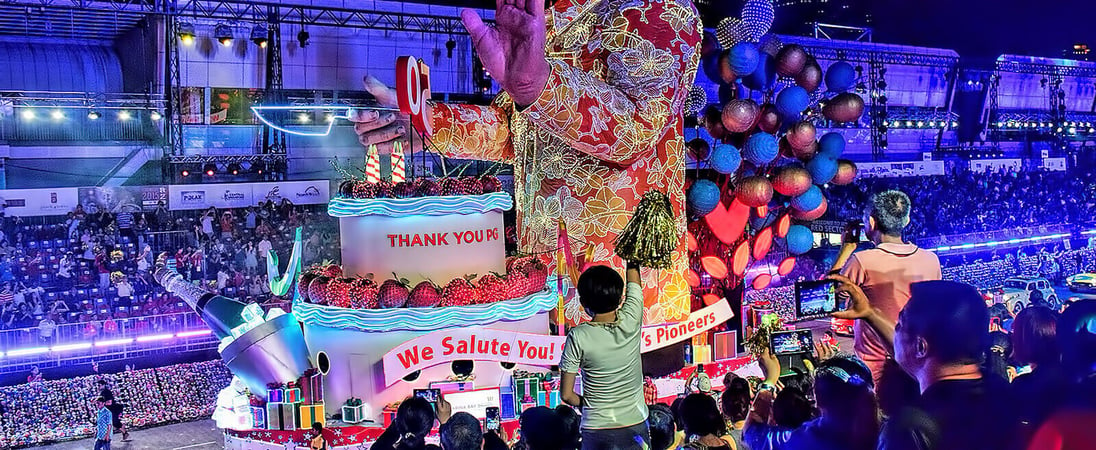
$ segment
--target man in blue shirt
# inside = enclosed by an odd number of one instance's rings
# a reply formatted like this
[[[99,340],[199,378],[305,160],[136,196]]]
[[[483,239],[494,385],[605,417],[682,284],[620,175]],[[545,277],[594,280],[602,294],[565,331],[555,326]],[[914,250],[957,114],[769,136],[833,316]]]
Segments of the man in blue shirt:
[[[106,400],[102,397],[98,397],[95,402],[98,409],[96,424],[96,440],[94,450],[110,450],[110,446],[112,430],[113,415],[106,406]]]

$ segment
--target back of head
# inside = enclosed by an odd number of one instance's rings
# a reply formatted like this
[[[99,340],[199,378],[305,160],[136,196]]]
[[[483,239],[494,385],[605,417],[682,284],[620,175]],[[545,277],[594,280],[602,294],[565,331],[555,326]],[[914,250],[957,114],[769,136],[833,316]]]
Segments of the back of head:
[[[720,401],[724,417],[733,422],[745,420],[748,414],[751,398],[750,393],[750,389],[748,381],[740,377],[736,377],[731,380],[721,395]]]
[[[870,370],[859,358],[850,354],[840,353],[821,363],[815,373],[815,395],[819,408],[830,423],[840,428],[840,432],[846,448],[873,448],[879,433],[879,412]]]
[[[870,216],[875,219],[875,229],[886,235],[901,237],[904,229],[909,222],[911,203],[909,198],[905,193],[895,190],[889,190],[873,195],[871,201]]]
[[[439,431],[441,446],[444,450],[481,450],[483,443],[483,433],[480,425],[480,421],[470,414],[465,412],[457,412],[451,416],[449,420],[440,427]]]
[[[719,436],[726,434],[726,425],[714,399],[708,395],[696,393],[686,396],[681,403],[679,412],[684,426],[684,430],[687,435],[704,436],[709,434]]]
[[[674,415],[668,406],[661,404],[657,404],[648,406],[648,425],[650,430],[651,446],[651,450],[667,450],[675,441],[676,428]]]
[[[582,306],[589,309],[597,315],[614,311],[619,307],[624,291],[624,280],[615,270],[608,266],[602,265],[597,265],[587,268],[580,276],[576,288]]]
[[[561,404],[554,409],[557,416],[561,419],[564,424],[563,430],[566,440],[565,449],[577,449],[581,447],[581,416],[571,407],[567,405]]]
[[[539,406],[523,411],[519,420],[522,439],[529,450],[561,450],[566,444],[566,439],[561,431],[565,426],[564,421],[550,408]]]
[[[1012,355],[1016,362],[1023,364],[1050,365],[1060,363],[1060,353],[1057,338],[1057,328],[1058,314],[1048,307],[1042,306],[1024,308],[1017,316],[1013,324],[1011,339]]]
[[[1096,299],[1087,299],[1074,302],[1063,312],[1057,323],[1057,334],[1062,357],[1063,366],[1075,377],[1086,377],[1096,373]]]
[[[799,389],[794,387],[789,388],[785,387],[776,397],[773,403],[773,417],[777,425],[790,428],[796,428],[814,417],[814,406],[806,394]]]
[[[1009,335],[1000,331],[990,332],[989,346],[985,352],[985,360],[983,364],[983,369],[984,373],[997,376],[1004,381],[1008,381],[1008,376],[1009,356],[1012,352],[1012,348]]]
[[[398,434],[397,450],[413,450],[423,448],[425,444],[424,439],[433,426],[436,416],[433,408],[428,401],[420,397],[413,396],[403,401],[398,407],[396,416],[392,424]]]
[[[674,418],[677,430],[684,430],[684,425],[681,414],[681,406],[685,396],[677,396],[673,401],[670,406],[670,408]]]
[[[897,333],[907,336],[924,338],[928,345],[928,356],[941,365],[976,364],[981,362],[984,349],[988,347],[989,339],[988,333],[989,314],[983,298],[975,288],[966,284],[949,281],[924,281],[911,284],[911,298],[900,314]],[[913,341],[903,340],[906,345],[913,345]],[[896,354],[903,354],[900,350],[896,349]]]

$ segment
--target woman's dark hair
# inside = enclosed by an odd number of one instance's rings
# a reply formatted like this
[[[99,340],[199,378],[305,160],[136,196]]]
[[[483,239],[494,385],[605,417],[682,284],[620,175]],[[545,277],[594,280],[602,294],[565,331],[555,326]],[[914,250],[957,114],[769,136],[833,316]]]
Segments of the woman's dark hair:
[[[604,265],[596,265],[588,268],[580,275],[576,288],[581,304],[596,314],[601,314],[611,312],[617,309],[621,302],[624,290],[624,280],[616,270]]]
[[[837,428],[835,435],[841,437],[841,447],[852,450],[863,449],[875,449],[879,433],[880,421],[878,404],[873,387],[872,374],[865,364],[854,355],[840,354],[821,363],[815,373],[815,394],[819,408],[826,417],[828,423]]]
[[[732,422],[738,422],[746,419],[750,405],[750,389],[749,384],[744,378],[733,378],[725,388],[720,400],[723,414],[726,418]]]
[[[985,357],[982,368],[985,373],[994,375],[1007,382],[1008,380],[1008,374],[1007,369],[1009,365],[1009,356],[1012,352],[1010,338],[1007,333],[998,331],[990,333],[990,344],[985,353]]]
[[[650,430],[651,446],[651,450],[666,450],[674,443],[676,431],[675,420],[674,414],[669,407],[663,404],[657,404],[655,405],[649,405],[648,425]]]
[[[560,432],[565,426],[564,422],[554,410],[541,406],[528,409],[521,413],[519,420],[522,441],[528,450],[559,450],[564,449],[568,442]]]
[[[556,415],[563,421],[564,425],[563,431],[566,436],[565,441],[564,450],[576,450],[581,448],[581,418],[573,408],[567,405],[561,405],[555,408]]]
[[[796,428],[813,418],[814,414],[814,410],[813,405],[804,393],[797,388],[793,387],[786,387],[776,395],[773,405],[773,415],[777,425],[790,428]]]
[[[677,396],[673,401],[670,406],[671,412],[675,421],[675,425],[677,430],[684,430],[684,425],[681,413],[681,405],[684,399],[684,396]]]
[[[1048,307],[1042,306],[1024,308],[1015,318],[1011,338],[1012,356],[1015,361],[1022,364],[1050,365],[1060,363],[1060,353],[1057,340],[1057,324],[1058,314]]]
[[[790,387],[795,388],[806,395],[807,398],[813,406],[815,401],[814,396],[814,376],[797,367],[790,367],[791,374],[780,378],[781,383],[786,387]]]
[[[714,399],[706,394],[689,394],[682,400],[679,413],[683,422],[686,435],[704,436],[709,435],[721,436],[727,433],[725,422]]]
[[[428,401],[420,397],[413,396],[400,403],[394,420],[392,424],[398,434],[396,450],[407,450],[422,449],[425,445],[424,438],[431,430],[436,419],[435,411]]]

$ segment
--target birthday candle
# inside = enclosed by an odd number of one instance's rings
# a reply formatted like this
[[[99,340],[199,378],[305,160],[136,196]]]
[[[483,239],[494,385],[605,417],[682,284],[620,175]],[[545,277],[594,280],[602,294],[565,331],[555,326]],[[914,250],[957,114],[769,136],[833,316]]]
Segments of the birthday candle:
[[[365,174],[366,174],[366,181],[370,183],[379,183],[381,174],[380,167],[380,158],[377,150],[376,145],[371,145],[368,150]]]
[[[395,142],[393,151],[390,156],[391,156],[392,182],[395,183],[404,182],[406,178],[406,172],[405,161],[401,142]]]

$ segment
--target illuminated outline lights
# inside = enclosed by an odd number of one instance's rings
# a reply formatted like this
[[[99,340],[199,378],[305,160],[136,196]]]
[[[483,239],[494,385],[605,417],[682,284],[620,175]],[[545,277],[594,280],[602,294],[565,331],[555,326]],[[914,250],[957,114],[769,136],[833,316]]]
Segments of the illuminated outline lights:
[[[1050,235],[1030,237],[1026,238],[1019,238],[997,241],[992,241],[977,243],[971,243],[949,246],[941,246],[928,250],[935,252],[943,252],[951,250],[963,250],[975,248],[991,247],[995,247],[999,245],[1009,245],[1023,243],[1035,242],[1054,239],[1067,238],[1072,234],[1066,233],[1059,233]],[[1085,235],[1092,234],[1096,234],[1096,230],[1091,230],[1080,233]]]
[[[345,105],[292,105],[288,106],[252,106],[251,109],[254,114],[261,122],[270,127],[288,134],[303,136],[320,137],[329,135],[337,119],[349,119],[353,108]],[[326,126],[320,125],[324,131],[306,131],[292,130],[276,124],[262,115],[264,111],[301,111],[299,110],[324,111],[332,112],[326,121]],[[391,111],[399,111],[392,108],[370,107],[357,109],[365,109]]]
[[[184,339],[210,335],[213,332],[207,328],[202,330],[197,330],[185,331],[173,334],[169,333],[152,335],[141,336],[136,338],[124,338],[105,340],[97,340],[93,342],[87,342],[63,344],[56,345],[49,347],[44,346],[40,347],[32,347],[7,351],[8,352],[0,352],[0,356],[9,357],[17,357],[49,353],[54,353],[77,350],[85,350],[87,349],[130,344],[136,341],[141,343],[174,339],[177,338]]]
[[[504,191],[487,194],[466,196],[439,196],[399,199],[355,199],[340,197],[333,198],[328,205],[328,215],[335,217],[350,217],[373,216],[403,217],[416,215],[433,216],[482,214],[493,211],[507,211],[513,207],[513,201],[510,195]]]

